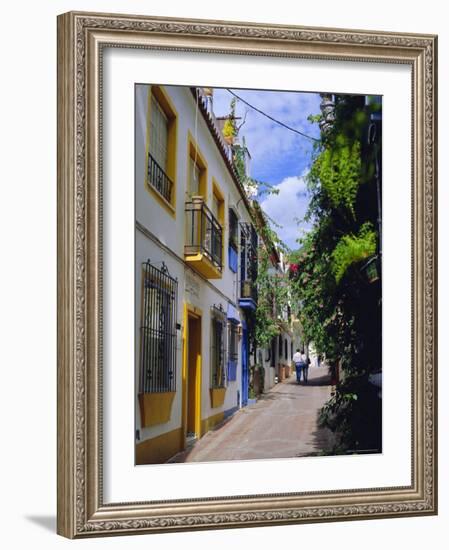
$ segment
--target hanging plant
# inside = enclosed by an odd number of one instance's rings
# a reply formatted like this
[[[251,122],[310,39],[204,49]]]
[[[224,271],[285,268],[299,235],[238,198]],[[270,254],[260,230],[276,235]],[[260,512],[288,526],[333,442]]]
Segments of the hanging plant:
[[[332,253],[332,270],[335,276],[337,283],[339,283],[349,267],[354,264],[366,259],[374,254],[376,249],[376,234],[371,223],[367,222],[361,226],[358,235],[349,234],[342,237]]]

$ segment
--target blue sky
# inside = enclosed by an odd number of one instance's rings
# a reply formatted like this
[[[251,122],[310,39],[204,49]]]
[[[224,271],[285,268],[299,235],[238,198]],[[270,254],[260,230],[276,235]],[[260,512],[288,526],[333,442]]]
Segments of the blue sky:
[[[302,219],[307,208],[308,198],[304,177],[309,169],[313,144],[312,141],[290,131],[253,110],[241,102],[237,102],[236,112],[238,116],[244,117],[246,112],[246,121],[240,130],[239,137],[245,136],[247,146],[251,156],[250,176],[275,186],[279,189],[279,194],[263,195],[259,200],[264,211],[280,226],[276,230],[283,241],[291,248],[297,248],[296,239],[300,236],[301,230],[296,220]],[[243,90],[233,89],[235,93],[262,111],[296,129],[314,137],[319,138],[319,127],[307,121],[309,114],[318,114],[320,99],[319,94],[309,93]],[[214,111],[216,116],[223,116],[229,113],[232,96],[226,89],[214,89]]]

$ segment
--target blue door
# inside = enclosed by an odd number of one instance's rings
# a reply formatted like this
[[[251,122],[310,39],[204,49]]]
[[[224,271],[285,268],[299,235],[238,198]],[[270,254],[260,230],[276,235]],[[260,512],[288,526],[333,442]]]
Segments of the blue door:
[[[249,384],[248,361],[248,332],[246,322],[242,321],[242,370],[242,406],[246,406],[248,402],[248,388]]]

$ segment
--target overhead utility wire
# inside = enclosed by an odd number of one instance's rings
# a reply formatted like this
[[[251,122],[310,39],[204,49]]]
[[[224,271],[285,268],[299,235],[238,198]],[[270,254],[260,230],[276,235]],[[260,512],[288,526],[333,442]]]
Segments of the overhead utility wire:
[[[310,136],[296,129],[289,126],[257,108],[236,94],[230,89],[226,88],[229,93],[252,109],[278,124],[293,132],[298,134],[306,138],[318,142],[322,141],[320,139]]]

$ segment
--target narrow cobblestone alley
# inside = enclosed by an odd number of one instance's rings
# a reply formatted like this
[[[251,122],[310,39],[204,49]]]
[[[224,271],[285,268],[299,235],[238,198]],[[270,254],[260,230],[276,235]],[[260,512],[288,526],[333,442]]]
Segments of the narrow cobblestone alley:
[[[287,458],[310,455],[328,449],[332,440],[332,433],[327,429],[318,427],[317,422],[318,411],[329,398],[331,389],[326,367],[310,367],[308,384],[297,384],[295,374],[282,383],[278,383],[274,388],[265,394],[253,405],[241,409],[229,420],[207,434],[190,449],[173,457],[169,462],[198,462],[271,458]]]

